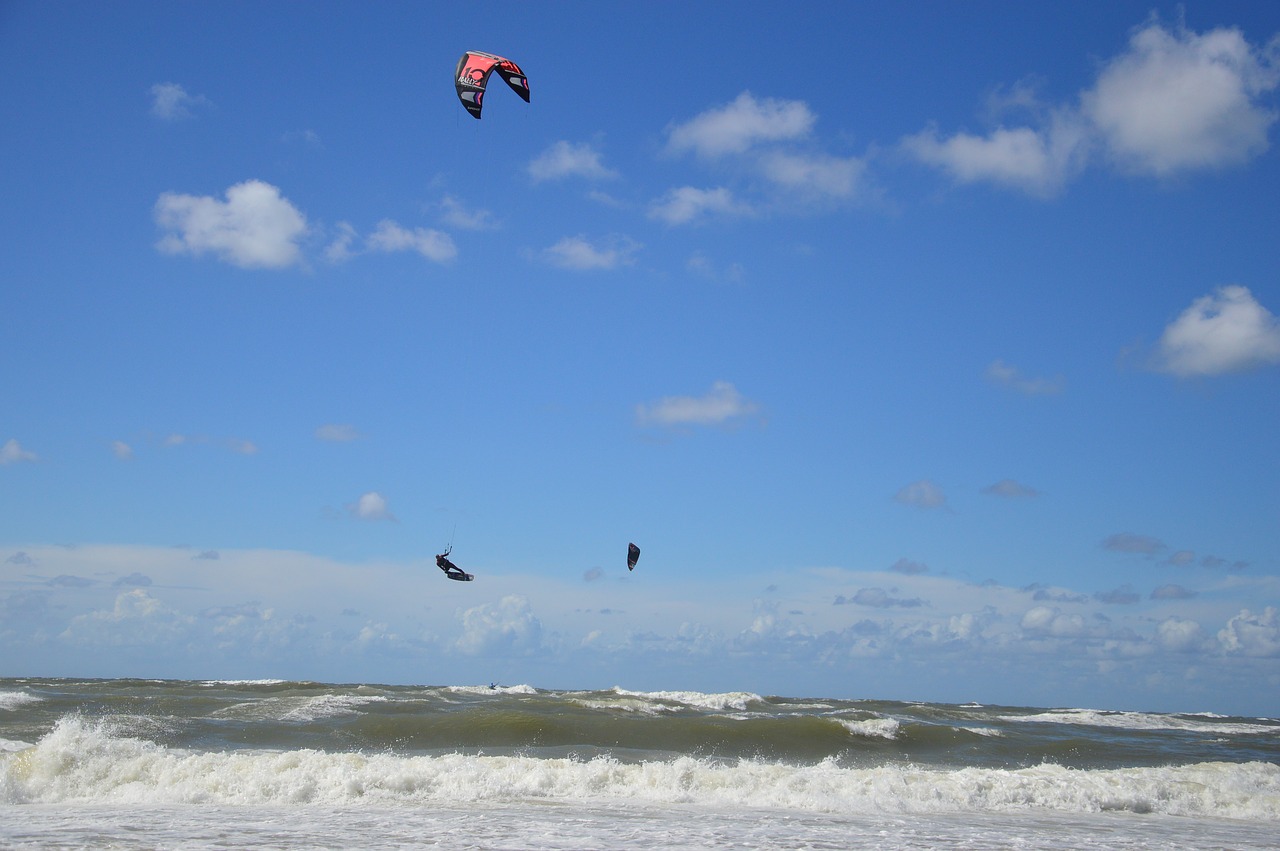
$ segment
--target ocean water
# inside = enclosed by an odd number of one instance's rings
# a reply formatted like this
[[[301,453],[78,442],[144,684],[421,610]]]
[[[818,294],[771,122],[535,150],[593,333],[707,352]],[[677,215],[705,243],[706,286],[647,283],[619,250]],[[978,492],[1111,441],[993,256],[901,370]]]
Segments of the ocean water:
[[[767,696],[745,693],[561,691],[519,686],[379,686],[270,681],[216,682],[0,678],[0,847],[37,848],[690,848],[1197,848],[1280,848],[1280,722],[1276,719]]]

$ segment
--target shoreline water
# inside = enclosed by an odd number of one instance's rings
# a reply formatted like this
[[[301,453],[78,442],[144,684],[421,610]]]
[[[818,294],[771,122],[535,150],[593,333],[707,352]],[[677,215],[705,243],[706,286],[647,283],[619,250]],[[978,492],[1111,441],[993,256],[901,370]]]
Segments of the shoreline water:
[[[543,690],[529,686],[378,686],[265,681],[215,682],[9,678],[0,681],[0,844],[51,847],[256,846],[618,848],[770,846],[899,848],[964,846],[1072,848],[1107,847],[1272,847],[1280,815],[1280,722],[1265,718],[777,697],[732,693]]]

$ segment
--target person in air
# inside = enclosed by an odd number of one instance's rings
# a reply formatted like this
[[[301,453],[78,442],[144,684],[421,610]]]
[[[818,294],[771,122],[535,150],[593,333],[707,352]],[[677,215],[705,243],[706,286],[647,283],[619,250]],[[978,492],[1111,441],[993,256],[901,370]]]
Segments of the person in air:
[[[452,579],[466,576],[465,572],[460,569],[447,558],[451,550],[446,550],[445,554],[440,554],[436,555],[436,564],[448,577]]]

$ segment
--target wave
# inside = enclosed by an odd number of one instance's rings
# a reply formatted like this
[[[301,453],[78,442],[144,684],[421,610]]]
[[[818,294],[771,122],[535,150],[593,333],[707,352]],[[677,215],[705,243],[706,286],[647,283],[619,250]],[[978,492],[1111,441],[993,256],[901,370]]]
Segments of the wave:
[[[388,701],[388,697],[377,695],[324,694],[316,696],[297,696],[271,697],[255,701],[238,703],[211,713],[211,717],[228,720],[249,721],[275,720],[287,723],[309,723],[328,718],[358,715],[364,706]]]
[[[42,698],[23,691],[0,691],[0,710],[9,711],[14,711],[24,706],[41,702]]]
[[[334,753],[318,750],[199,752],[109,733],[100,723],[66,717],[34,746],[15,753],[0,753],[0,803],[83,804],[359,805],[559,802],[765,808],[839,814],[1002,813],[1029,811],[1084,813],[1116,811],[1268,821],[1280,821],[1280,766],[1269,763],[1203,763],[1172,767],[1083,770],[1048,764],[1019,769],[945,769],[895,765],[849,768],[827,761],[807,767],[749,759],[727,764],[688,756],[628,764],[603,756],[587,760],[509,756]]]
[[[612,689],[613,694],[625,697],[635,698],[660,704],[677,704],[681,706],[721,712],[730,710],[745,711],[753,704],[762,704],[765,700],[760,695],[748,692],[708,693],[689,691],[672,691],[644,692],[630,691],[617,686]]]
[[[1280,727],[1252,722],[1221,722],[1222,716],[1202,714],[1184,716],[1164,714],[1078,709],[1054,710],[1028,715],[1001,715],[1002,720],[1014,722],[1051,723],[1113,728],[1129,730],[1171,730],[1201,733],[1215,733],[1227,735],[1280,735]]]

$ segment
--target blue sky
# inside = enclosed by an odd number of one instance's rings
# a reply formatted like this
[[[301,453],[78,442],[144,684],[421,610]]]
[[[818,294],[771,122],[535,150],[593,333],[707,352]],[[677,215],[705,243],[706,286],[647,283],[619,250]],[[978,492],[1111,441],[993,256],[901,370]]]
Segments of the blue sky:
[[[1280,250],[1280,7],[1261,3],[814,3],[786,10],[769,3],[212,4],[0,3],[0,169],[6,202],[0,210],[0,675],[277,677],[423,683],[523,682],[548,687],[737,689],[786,694],[1280,714]],[[479,122],[461,109],[450,79],[466,48],[510,56],[530,77],[529,105],[495,79]],[[451,542],[474,583],[446,582],[431,558]],[[630,540],[644,549],[634,574],[623,563]]]

